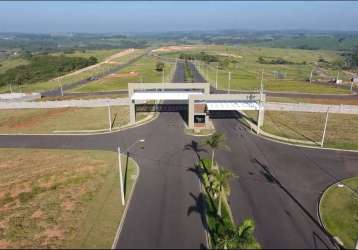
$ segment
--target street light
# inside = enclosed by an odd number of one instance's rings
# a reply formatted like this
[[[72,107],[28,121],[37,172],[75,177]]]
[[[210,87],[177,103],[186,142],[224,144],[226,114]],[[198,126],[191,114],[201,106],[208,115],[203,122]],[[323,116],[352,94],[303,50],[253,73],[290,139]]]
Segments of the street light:
[[[125,205],[125,201],[124,186],[123,175],[122,171],[121,156],[121,150],[119,146],[118,145],[117,151],[118,149],[118,165],[119,171],[120,183],[121,201],[123,206]],[[127,153],[127,157],[126,159],[128,163],[129,149],[135,145],[140,142],[142,143],[145,142],[145,139],[141,139],[137,140],[124,151]],[[127,173],[127,171],[124,172]],[[127,163],[126,166],[127,168]]]

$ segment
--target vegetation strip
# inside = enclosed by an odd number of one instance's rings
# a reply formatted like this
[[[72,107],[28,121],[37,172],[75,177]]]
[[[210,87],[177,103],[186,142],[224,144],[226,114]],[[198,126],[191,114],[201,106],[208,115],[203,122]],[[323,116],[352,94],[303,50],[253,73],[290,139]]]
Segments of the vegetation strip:
[[[234,177],[239,178],[232,173],[218,166],[215,162],[215,150],[220,147],[222,147],[225,139],[222,134],[215,133],[207,139],[205,144],[209,145],[212,150],[212,155],[211,159],[200,159],[199,163],[195,165],[196,173],[197,173],[204,188],[202,193],[204,202],[206,221],[210,237],[210,244],[211,248],[228,249],[257,249],[262,248],[254,236],[255,223],[250,219],[244,220],[242,224],[238,225],[235,224],[228,201],[230,194],[230,190],[229,179]]]

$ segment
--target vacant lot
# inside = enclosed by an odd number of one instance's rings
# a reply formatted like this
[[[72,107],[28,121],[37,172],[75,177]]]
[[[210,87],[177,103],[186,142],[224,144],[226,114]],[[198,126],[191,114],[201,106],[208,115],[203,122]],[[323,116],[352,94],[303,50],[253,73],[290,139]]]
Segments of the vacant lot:
[[[0,180],[0,248],[110,248],[114,238],[124,209],[120,203],[118,164],[118,158],[116,152],[94,151],[15,149],[0,149],[1,162],[0,167],[1,173]],[[134,162],[130,159],[127,170],[127,195],[133,187],[133,176],[138,174]],[[125,171],[126,158],[122,157],[123,170]]]
[[[230,88],[238,90],[256,90],[260,88],[261,74],[264,70],[264,89],[270,91],[283,91],[313,93],[349,93],[349,90],[315,84],[309,84],[307,81],[310,76],[311,70],[314,69],[312,81],[320,79],[328,80],[337,77],[338,70],[327,65],[341,59],[341,57],[338,52],[332,51],[317,50],[317,51],[294,49],[258,48],[247,47],[219,46],[206,46],[206,49],[196,49],[195,52],[205,51],[207,54],[216,55],[220,61],[229,61],[227,66],[219,68],[218,73],[218,88],[223,89],[228,89],[228,72],[231,72],[231,81]],[[216,84],[216,73],[217,63],[213,62],[209,66],[205,65],[201,66],[201,72],[210,82],[214,87]],[[263,64],[258,62],[258,57],[262,57],[267,61],[279,59],[285,60],[290,63],[284,64]],[[172,57],[174,58],[179,56],[180,52],[162,53],[162,56]],[[340,71],[340,79],[348,80],[350,76]],[[318,62],[323,59],[325,62]]]
[[[288,112],[274,111],[266,111],[265,116],[264,125],[262,129],[267,132],[275,135],[287,138],[312,141],[319,144],[322,138],[325,120],[325,113]],[[358,149],[358,115],[334,114],[329,114],[324,147],[329,147],[347,149]],[[257,112],[244,112],[254,120],[256,120]]]
[[[45,133],[57,131],[67,131],[90,130],[106,130],[109,128],[108,111],[108,107],[99,107],[97,108],[67,108],[45,109],[33,109],[11,110],[1,110],[0,115],[0,133]],[[113,123],[113,127],[117,128],[122,126],[128,124],[129,120],[129,114],[128,116],[129,108],[126,106],[111,106],[111,115]]]
[[[70,91],[75,92],[86,92],[109,91],[114,90],[127,89],[129,83],[141,82],[148,83],[157,83],[162,82],[163,73],[156,70],[156,64],[158,60],[152,57],[146,56],[139,60],[135,63],[128,66],[121,70],[111,77],[107,77],[79,87]],[[170,80],[170,74],[174,66],[174,65],[165,62],[165,72],[164,70],[166,82]]]
[[[321,213],[321,217],[327,229],[332,235],[337,236],[342,240],[346,249],[354,249],[358,239],[358,177],[357,177],[342,181],[345,187],[338,187],[337,185],[332,187],[327,191],[323,197],[320,205]]]

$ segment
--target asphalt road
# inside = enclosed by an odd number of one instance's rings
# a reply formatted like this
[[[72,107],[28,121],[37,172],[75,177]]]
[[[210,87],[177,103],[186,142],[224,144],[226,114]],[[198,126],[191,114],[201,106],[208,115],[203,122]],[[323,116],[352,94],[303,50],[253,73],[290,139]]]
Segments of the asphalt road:
[[[354,153],[303,148],[276,143],[252,134],[235,118],[214,119],[215,128],[226,135],[230,151],[219,150],[216,155],[219,163],[224,167],[230,169],[241,177],[231,182],[232,192],[230,202],[235,219],[239,223],[245,218],[252,217],[256,223],[256,235],[263,248],[333,248],[329,238],[319,226],[317,212],[317,203],[321,194],[325,188],[343,178],[358,175],[358,154]],[[198,160],[197,153],[203,157],[211,152],[199,147],[200,139],[184,135],[184,121],[179,113],[161,113],[159,117],[151,123],[132,129],[104,135],[68,136],[0,136],[0,147],[102,149],[115,151],[119,144],[123,151],[137,140],[143,138],[147,141],[142,145],[137,144],[131,148],[130,155],[140,164],[140,175],[117,246],[119,248],[199,248],[205,246],[204,227],[202,221],[199,182],[194,173],[190,170]]]

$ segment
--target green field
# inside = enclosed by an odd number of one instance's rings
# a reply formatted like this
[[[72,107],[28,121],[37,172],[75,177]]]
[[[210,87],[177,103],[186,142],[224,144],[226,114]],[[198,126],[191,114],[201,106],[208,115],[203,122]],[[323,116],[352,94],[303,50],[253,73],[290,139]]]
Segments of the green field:
[[[14,68],[21,65],[25,65],[29,63],[28,60],[25,59],[20,57],[10,57],[12,58],[0,60],[0,65],[1,63],[0,70],[0,74],[4,73],[5,72],[9,69]]]
[[[0,115],[0,133],[49,133],[57,131],[67,131],[90,130],[108,130],[109,126],[108,113],[108,107],[99,107],[97,108],[67,108],[45,109],[32,109],[10,110],[1,110]],[[129,122],[129,110],[128,106],[111,106],[111,116],[113,120],[115,116],[116,118],[113,124],[113,128],[118,128],[128,124]]]
[[[260,86],[262,70],[264,73],[264,89],[268,91],[284,91],[295,92],[318,93],[350,93],[350,91],[333,87],[314,84],[309,84],[307,81],[313,68],[316,68],[313,74],[312,81],[321,79],[328,80],[337,77],[338,70],[332,67],[318,61],[322,58],[330,64],[342,59],[338,52],[332,51],[317,50],[317,51],[297,49],[265,48],[241,47],[211,45],[201,50],[197,49],[189,52],[192,53],[204,51],[208,54],[215,55],[221,60],[227,59],[231,61],[227,67],[218,70],[218,88],[228,90],[228,72],[231,71],[231,81],[230,88],[237,90],[258,90]],[[208,66],[203,64],[200,68],[201,72],[210,82],[214,87],[216,84],[216,73],[217,63],[212,63]],[[260,56],[265,58],[267,61],[280,58],[288,61],[292,64],[261,64],[257,61]],[[178,57],[181,52],[163,53],[161,55],[165,57]],[[340,79],[348,81],[351,76],[340,71]],[[277,79],[276,71],[286,75],[284,79]]]
[[[92,248],[107,249],[111,248],[124,208],[121,204],[120,197],[118,166],[118,156],[115,152],[87,150],[57,150],[23,149],[0,149],[1,165],[1,171],[0,202],[1,206],[0,219],[0,248]],[[134,184],[134,176],[138,176],[138,170],[135,164],[130,158],[126,178],[127,201]],[[122,157],[123,174],[125,173],[126,157]]]
[[[325,113],[286,112],[277,111],[265,111],[265,118],[262,130],[271,134],[291,139],[305,140],[307,141],[316,142],[318,146],[321,141],[324,127],[325,117]],[[326,147],[348,149],[358,149],[358,115],[336,114],[329,114],[324,146]],[[255,121],[256,121],[257,112],[251,111],[245,113]]]
[[[71,90],[73,92],[87,92],[108,91],[124,89],[127,89],[129,83],[141,82],[148,83],[157,83],[162,82],[162,72],[155,70],[156,63],[158,60],[152,57],[146,56],[136,62],[115,73],[119,75],[116,77],[107,77],[79,87]],[[171,75],[174,66],[173,64],[165,63],[164,74],[165,72],[165,80],[169,82]],[[133,73],[131,76],[131,72]]]
[[[348,179],[341,182],[346,187],[339,187],[336,185],[328,189],[322,198],[320,205],[320,211],[322,220],[326,228],[332,235],[337,236],[343,242],[345,249],[354,249],[358,240],[358,177]]]
[[[99,62],[112,55],[120,52],[124,50],[122,49],[110,49],[104,50],[104,49],[102,50],[87,50],[81,51],[77,50],[72,53],[51,53],[51,55],[62,55],[72,57],[83,57],[88,58],[92,56],[96,57],[97,58]]]
[[[15,86],[13,88],[14,91],[25,92],[40,92],[52,89],[57,88],[61,85],[65,85],[85,79],[95,75],[100,74],[113,68],[121,64],[125,64],[130,60],[144,53],[144,50],[138,49],[132,53],[116,59],[111,60],[118,63],[114,64],[105,63],[86,71],[73,75],[69,75],[62,78],[58,80],[53,79],[48,81],[31,84],[24,85],[20,88]],[[104,51],[95,51],[91,52],[89,51],[85,53],[77,52],[77,55],[81,55],[84,57],[88,57],[96,55],[104,58],[114,54],[120,52],[120,50],[112,50]],[[0,92],[9,92],[9,86],[5,86],[0,88]],[[72,54],[66,54],[66,56],[75,56],[76,53]]]

